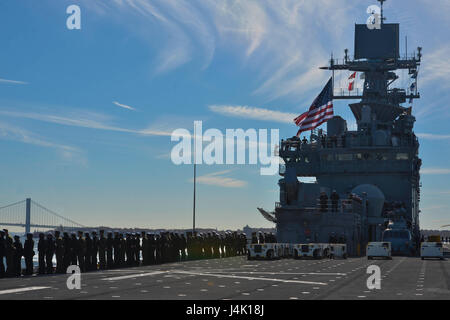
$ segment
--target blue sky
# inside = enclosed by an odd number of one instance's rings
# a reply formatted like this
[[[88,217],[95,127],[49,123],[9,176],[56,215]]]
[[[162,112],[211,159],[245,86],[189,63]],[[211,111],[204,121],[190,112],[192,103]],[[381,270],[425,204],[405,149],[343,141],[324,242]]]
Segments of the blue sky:
[[[174,166],[168,157],[174,144],[170,140],[170,132],[177,128],[192,128],[194,120],[202,120],[204,128],[269,128],[279,128],[281,137],[293,136],[297,129],[290,122],[291,115],[303,113],[331,75],[317,68],[326,64],[332,51],[336,57],[342,57],[345,48],[353,49],[353,24],[367,21],[366,8],[376,1],[324,0],[283,1],[174,0],[70,0],[1,0],[0,8],[0,204],[7,204],[29,197],[59,213],[85,225],[157,227],[191,227],[192,166]],[[413,107],[417,119],[415,131],[421,138],[421,154],[423,165],[422,228],[433,228],[450,223],[448,212],[450,205],[450,130],[448,125],[450,118],[450,47],[449,43],[450,5],[447,0],[435,0],[432,5],[426,0],[400,0],[385,2],[385,14],[389,22],[401,22],[401,39],[408,35],[409,54],[419,45],[423,47],[424,60],[420,72],[419,87],[422,97]],[[272,210],[278,197],[277,176],[260,176],[258,165],[236,166],[199,166],[197,221],[199,227],[240,228],[247,225],[271,227],[256,211],[256,206]],[[66,8],[73,3],[81,7],[81,30],[68,30]],[[353,123],[352,116],[344,102],[335,102],[335,112]],[[270,111],[280,112],[278,117],[266,117]]]

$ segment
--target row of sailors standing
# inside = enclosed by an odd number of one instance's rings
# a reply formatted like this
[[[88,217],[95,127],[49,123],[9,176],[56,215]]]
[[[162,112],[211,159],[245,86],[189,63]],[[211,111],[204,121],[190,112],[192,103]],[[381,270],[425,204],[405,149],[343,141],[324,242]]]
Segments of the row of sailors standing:
[[[346,146],[346,137],[343,135],[338,137],[337,135],[329,136],[323,134],[321,135],[320,136],[320,144],[322,148],[345,148]],[[308,141],[306,137],[304,137],[301,141],[300,138],[295,136],[287,140],[291,143],[285,145],[292,150],[289,151],[300,150],[303,146],[307,146],[309,142]],[[285,140],[282,140],[282,146],[284,141]]]
[[[148,265],[211,258],[223,258],[241,255],[245,255],[247,239],[244,234],[228,232],[224,234],[213,233],[195,234],[188,232],[187,235],[167,232],[162,234],[138,233],[126,233],[125,238],[121,232],[108,232],[106,237],[104,230],[100,230],[98,237],[96,232],[86,233],[79,231],[78,235],[65,232],[62,237],[59,231],[45,235],[43,233],[39,234],[38,247],[38,274],[65,273],[69,265],[78,265],[82,272],[143,265]],[[34,239],[32,234],[28,234],[23,246],[19,236],[15,236],[13,241],[6,229],[0,232],[0,277],[8,276],[10,277],[33,274]],[[24,272],[21,267],[22,257],[24,257],[26,268]],[[54,255],[56,259],[56,270],[54,269],[53,260]],[[4,262],[4,256],[6,260],[6,269]]]
[[[254,232],[252,234],[251,243],[254,244],[274,243],[278,242],[277,241],[275,235],[272,233],[262,233],[260,230],[258,233]]]

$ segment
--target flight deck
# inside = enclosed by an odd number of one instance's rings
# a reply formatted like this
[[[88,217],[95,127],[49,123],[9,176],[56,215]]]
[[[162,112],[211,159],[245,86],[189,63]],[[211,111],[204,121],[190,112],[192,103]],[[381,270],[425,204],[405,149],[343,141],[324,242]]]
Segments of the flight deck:
[[[446,300],[450,299],[450,260],[443,260],[422,260],[416,257],[395,257],[391,260],[369,260],[365,257],[359,258],[311,260],[284,259],[269,261],[249,261],[244,257],[190,261],[142,267],[117,269],[84,273],[81,276],[81,289],[68,290],[66,283],[69,275],[49,275],[24,277],[20,279],[0,279],[0,299],[25,299],[54,300],[65,299],[138,300],[380,300],[427,300],[431,299]],[[381,270],[381,289],[369,290],[367,286],[368,273],[366,268],[371,265],[378,265]]]

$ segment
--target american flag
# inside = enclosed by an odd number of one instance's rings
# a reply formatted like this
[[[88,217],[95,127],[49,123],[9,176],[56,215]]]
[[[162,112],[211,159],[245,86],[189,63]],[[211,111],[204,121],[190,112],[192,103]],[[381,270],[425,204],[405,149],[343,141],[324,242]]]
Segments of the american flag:
[[[301,133],[305,131],[312,130],[319,126],[333,117],[334,114],[333,109],[333,98],[332,81],[331,77],[327,84],[319,95],[314,101],[311,106],[309,110],[298,117],[294,119],[295,124],[300,127],[300,128],[296,136],[300,136]]]

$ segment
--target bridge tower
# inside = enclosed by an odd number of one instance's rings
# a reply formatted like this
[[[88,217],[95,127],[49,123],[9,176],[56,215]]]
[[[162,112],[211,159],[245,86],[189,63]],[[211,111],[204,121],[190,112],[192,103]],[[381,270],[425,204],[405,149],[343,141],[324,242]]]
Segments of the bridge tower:
[[[26,201],[26,211],[25,228],[25,233],[27,234],[31,232],[31,198],[27,198]]]

